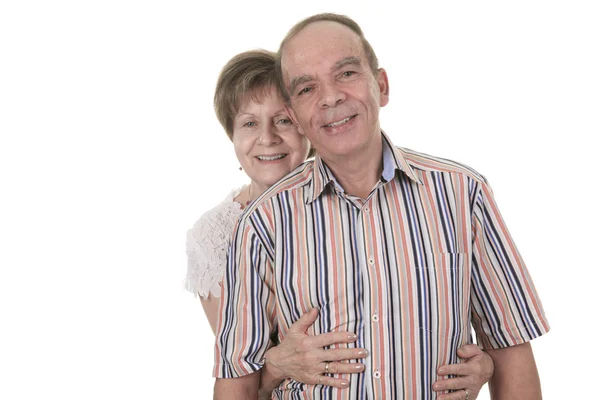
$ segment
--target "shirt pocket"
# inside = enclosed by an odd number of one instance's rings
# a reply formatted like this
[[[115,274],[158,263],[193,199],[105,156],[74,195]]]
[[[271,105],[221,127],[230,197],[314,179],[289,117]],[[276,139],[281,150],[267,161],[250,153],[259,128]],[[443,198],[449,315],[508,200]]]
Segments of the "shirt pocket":
[[[470,287],[466,265],[466,253],[426,253],[414,270],[419,310],[419,327],[422,346],[428,348],[434,366],[459,362],[456,352],[460,346],[470,342],[469,315],[468,299]]]

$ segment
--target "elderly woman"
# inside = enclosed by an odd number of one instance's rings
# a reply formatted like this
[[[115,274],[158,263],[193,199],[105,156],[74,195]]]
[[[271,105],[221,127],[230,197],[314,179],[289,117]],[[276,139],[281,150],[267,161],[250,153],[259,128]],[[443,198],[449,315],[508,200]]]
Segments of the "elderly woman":
[[[216,331],[221,287],[226,261],[226,254],[234,225],[244,208],[268,188],[304,161],[310,154],[310,145],[305,137],[299,134],[285,110],[284,103],[277,90],[274,53],[258,50],[238,54],[226,64],[219,76],[214,97],[215,111],[233,146],[241,167],[250,179],[250,183],[241,188],[231,191],[219,205],[205,213],[187,234],[188,269],[185,288],[198,295],[212,329]],[[343,374],[359,373],[364,370],[363,364],[355,361],[368,356],[365,349],[340,346],[325,350],[329,346],[354,342],[357,334],[350,332],[333,332],[314,336],[306,335],[307,328],[317,319],[318,310],[313,309],[296,321],[278,344],[266,351],[265,364],[261,372],[261,397],[269,398],[271,391],[287,378],[309,384],[320,384],[342,388],[348,386],[348,381],[339,377]],[[493,364],[490,357],[472,344],[459,349],[459,356],[467,360],[465,364],[457,365],[443,366],[440,375],[460,375],[450,379],[440,379],[434,386],[434,390],[467,389],[471,399],[475,398],[482,386],[492,374]],[[452,393],[439,396],[448,400],[454,398]]]

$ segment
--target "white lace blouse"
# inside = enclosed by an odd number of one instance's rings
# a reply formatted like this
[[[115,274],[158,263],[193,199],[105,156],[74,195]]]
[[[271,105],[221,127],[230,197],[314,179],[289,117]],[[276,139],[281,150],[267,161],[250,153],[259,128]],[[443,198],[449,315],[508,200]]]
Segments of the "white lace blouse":
[[[227,260],[227,252],[234,226],[242,212],[241,205],[233,200],[241,191],[243,187],[233,191],[217,206],[203,214],[200,218],[187,233],[186,247],[188,259],[187,275],[185,281],[185,289],[206,299],[210,292],[211,296],[220,297],[221,290],[220,283],[223,277]]]

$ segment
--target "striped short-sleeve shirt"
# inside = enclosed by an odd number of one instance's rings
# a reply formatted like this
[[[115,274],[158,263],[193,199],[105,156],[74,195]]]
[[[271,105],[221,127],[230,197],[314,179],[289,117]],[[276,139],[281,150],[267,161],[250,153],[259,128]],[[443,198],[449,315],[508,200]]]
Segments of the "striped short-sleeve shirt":
[[[214,377],[225,378],[244,376],[260,369],[273,332],[282,340],[291,324],[314,306],[320,309],[319,317],[309,330],[312,335],[335,331],[356,332],[358,341],[334,347],[365,347],[369,352],[364,373],[342,376],[350,381],[349,389],[341,389],[286,380],[273,394],[276,399],[435,399],[432,385],[438,377],[436,371],[440,365],[460,362],[456,353],[459,347],[471,342],[471,325],[482,348],[499,348],[523,343],[548,332],[549,326],[529,274],[503,221],[486,180],[474,170],[457,163],[393,146],[383,132],[383,172],[380,180],[365,200],[345,194],[321,158],[305,163],[261,196],[242,216],[234,232],[225,277],[215,354]]]

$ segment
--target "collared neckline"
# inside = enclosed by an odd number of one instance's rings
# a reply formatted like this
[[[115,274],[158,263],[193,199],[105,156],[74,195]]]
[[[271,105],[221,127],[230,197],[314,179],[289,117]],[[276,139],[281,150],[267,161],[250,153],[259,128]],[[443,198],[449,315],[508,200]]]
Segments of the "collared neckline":
[[[416,183],[421,185],[423,184],[416,174],[412,166],[409,165],[404,156],[403,151],[394,146],[389,138],[383,130],[381,133],[383,143],[382,150],[383,168],[381,180],[387,183],[395,177],[397,169]],[[328,185],[332,185],[343,193],[345,191],[337,181],[329,168],[318,155],[315,155],[312,184],[312,192],[309,190],[307,198],[307,204],[312,202],[320,196]]]

